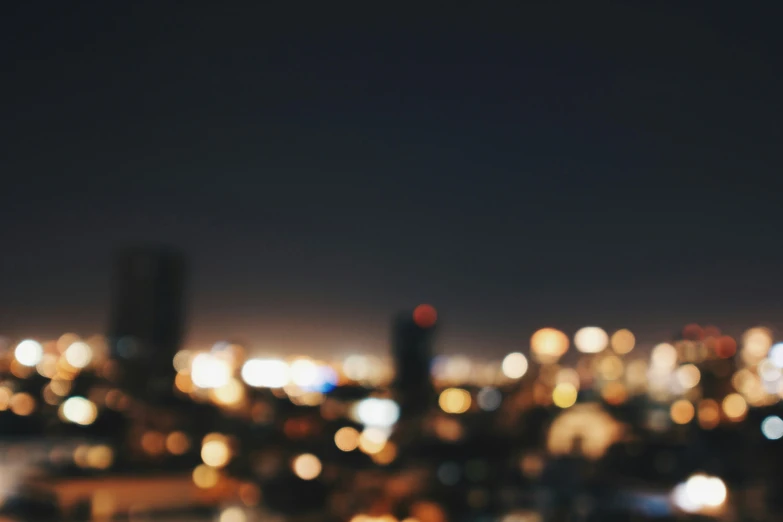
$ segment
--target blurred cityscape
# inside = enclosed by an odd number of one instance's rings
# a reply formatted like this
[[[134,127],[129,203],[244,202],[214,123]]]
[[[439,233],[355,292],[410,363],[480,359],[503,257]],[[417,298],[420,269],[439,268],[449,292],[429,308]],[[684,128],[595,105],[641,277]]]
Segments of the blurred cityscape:
[[[634,333],[625,329],[609,332],[592,325],[571,333],[543,327],[500,360],[434,355],[440,318],[432,304],[413,304],[390,321],[390,349],[387,358],[358,353],[336,360],[319,360],[308,356],[248,355],[250,348],[228,340],[201,351],[184,346],[186,263],[179,253],[155,248],[135,248],[118,254],[110,325],[104,335],[86,337],[66,332],[57,339],[4,339],[0,348],[0,520],[150,520],[410,522],[506,522],[700,520],[749,521],[779,520],[783,425],[779,402],[783,396],[783,348],[770,328],[756,325],[736,339],[714,327],[689,324],[679,334],[648,347],[637,347]]]

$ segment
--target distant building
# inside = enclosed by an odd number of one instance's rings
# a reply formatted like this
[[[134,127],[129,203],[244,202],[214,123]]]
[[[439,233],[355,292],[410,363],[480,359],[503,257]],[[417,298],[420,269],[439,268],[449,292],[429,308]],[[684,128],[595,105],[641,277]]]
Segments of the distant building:
[[[434,308],[429,305],[421,305],[412,312],[400,313],[395,319],[392,332],[392,350],[395,363],[395,374],[394,389],[401,406],[402,415],[406,417],[425,412],[434,402],[434,394],[431,382],[430,368],[432,356],[432,345],[437,319],[437,314]]]
[[[115,260],[112,302],[108,337],[112,357],[119,362],[119,368],[123,376],[123,383],[135,391],[160,393],[169,391],[174,374],[171,360],[183,341],[185,315],[184,304],[184,294],[186,279],[186,265],[184,257],[179,252],[157,247],[140,247],[121,250]]]

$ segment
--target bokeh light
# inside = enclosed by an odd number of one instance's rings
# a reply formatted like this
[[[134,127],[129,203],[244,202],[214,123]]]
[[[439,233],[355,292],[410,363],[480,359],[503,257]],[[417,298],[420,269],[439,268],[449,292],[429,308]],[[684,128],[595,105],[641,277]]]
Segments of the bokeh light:
[[[729,420],[737,421],[742,419],[746,415],[748,407],[745,399],[739,393],[733,393],[726,396],[723,401],[722,406],[724,413]]]
[[[636,341],[634,334],[630,330],[624,329],[620,329],[612,335],[610,343],[614,352],[620,355],[628,354],[634,349]]]
[[[368,398],[357,403],[355,412],[357,420],[366,426],[386,428],[393,426],[398,421],[400,413],[400,409],[396,402],[390,399],[372,398]]]
[[[607,333],[601,327],[584,327],[577,331],[574,337],[574,344],[577,350],[583,353],[592,354],[601,352],[607,347],[609,340]]]
[[[684,425],[690,423],[693,419],[695,415],[695,409],[692,403],[684,398],[673,403],[670,408],[670,416],[672,421],[676,424]]]
[[[557,385],[552,392],[552,400],[555,405],[561,408],[568,408],[572,406],[576,403],[578,395],[578,390],[573,384],[565,382]]]
[[[437,312],[435,308],[428,304],[421,304],[414,309],[413,315],[413,319],[416,325],[424,329],[432,328],[437,323]]]
[[[86,343],[82,341],[78,341],[73,343],[65,350],[64,355],[66,362],[74,368],[78,369],[82,369],[88,366],[93,357],[92,348]]]
[[[780,440],[783,436],[783,419],[776,415],[771,415],[764,419],[761,424],[761,430],[764,437],[770,440]]]
[[[567,352],[569,345],[569,340],[566,334],[554,328],[542,328],[534,333],[531,339],[531,352],[538,361],[543,364],[550,364],[554,363]]]
[[[217,485],[220,475],[216,469],[205,464],[200,464],[194,470],[192,476],[193,481],[196,486],[203,489],[208,489]]]
[[[93,423],[97,417],[97,408],[95,404],[83,397],[76,396],[67,399],[61,406],[60,410],[62,418],[72,423],[85,426]]]
[[[231,451],[226,441],[222,438],[217,438],[212,440],[208,440],[203,443],[201,451],[201,458],[206,465],[216,468],[220,468],[227,465],[231,458]]]
[[[510,379],[518,379],[524,376],[528,369],[528,361],[524,354],[518,352],[508,353],[503,360],[501,368],[504,375]]]
[[[229,362],[221,358],[208,353],[200,353],[194,357],[192,361],[190,377],[194,385],[200,388],[208,389],[213,388],[218,388],[226,385],[231,378],[232,370]]]
[[[316,478],[321,474],[322,466],[320,459],[312,454],[302,454],[295,458],[292,463],[292,468],[297,477],[303,480],[312,480]]]
[[[470,407],[472,402],[470,393],[466,390],[458,388],[447,388],[440,393],[439,400],[439,405],[444,412],[454,414],[460,414],[466,412]]]
[[[289,366],[285,361],[274,359],[249,359],[243,366],[241,372],[241,376],[244,382],[250,386],[256,387],[275,388],[282,388],[290,383]]]
[[[701,377],[701,373],[697,366],[693,364],[686,364],[679,367],[676,372],[676,378],[680,385],[685,389],[689,389],[693,388],[699,384]]]
[[[358,448],[360,434],[355,428],[348,426],[341,428],[335,433],[334,440],[336,446],[343,452],[349,452]]]
[[[35,367],[41,360],[43,356],[43,348],[41,344],[34,340],[27,339],[20,342],[16,347],[14,353],[15,358],[18,363],[24,366],[31,367]]]

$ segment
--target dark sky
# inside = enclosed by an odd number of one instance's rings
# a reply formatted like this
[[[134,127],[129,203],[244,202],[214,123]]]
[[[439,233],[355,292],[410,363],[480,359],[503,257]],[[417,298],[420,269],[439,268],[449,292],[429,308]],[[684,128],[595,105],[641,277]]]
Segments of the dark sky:
[[[646,341],[694,320],[734,328],[760,322],[777,323],[783,308],[781,221],[783,116],[779,13],[768,10],[775,2],[549,2],[553,6],[474,11],[448,8],[402,12],[393,4],[361,12],[312,9],[308,2],[294,12],[221,7],[215,2],[4,2],[1,7],[0,204],[0,330],[11,336],[103,331],[106,321],[112,247],[150,239],[180,246],[192,259],[190,334],[197,343],[238,336],[257,349],[324,353],[348,349],[384,350],[390,314],[425,300],[439,307],[442,319],[441,351],[500,353],[525,346],[533,329],[551,324],[571,331],[586,324],[632,328]]]

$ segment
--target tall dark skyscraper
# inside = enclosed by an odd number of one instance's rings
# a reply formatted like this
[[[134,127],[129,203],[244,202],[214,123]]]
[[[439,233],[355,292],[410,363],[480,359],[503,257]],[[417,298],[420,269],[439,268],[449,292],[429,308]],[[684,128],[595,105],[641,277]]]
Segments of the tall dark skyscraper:
[[[108,336],[112,355],[119,363],[123,384],[134,391],[144,393],[159,393],[169,391],[174,374],[172,360],[183,339],[185,314],[184,307],[184,294],[186,279],[186,264],[183,255],[170,249],[159,247],[137,247],[123,250],[117,253],[115,264],[111,316]]]
[[[393,325],[392,338],[392,350],[396,368],[394,387],[397,398],[400,403],[403,416],[413,416],[425,411],[434,403],[434,394],[431,382],[430,369],[432,354],[432,345],[437,319],[437,311],[431,305],[420,305],[412,312],[405,312],[398,315]]]

